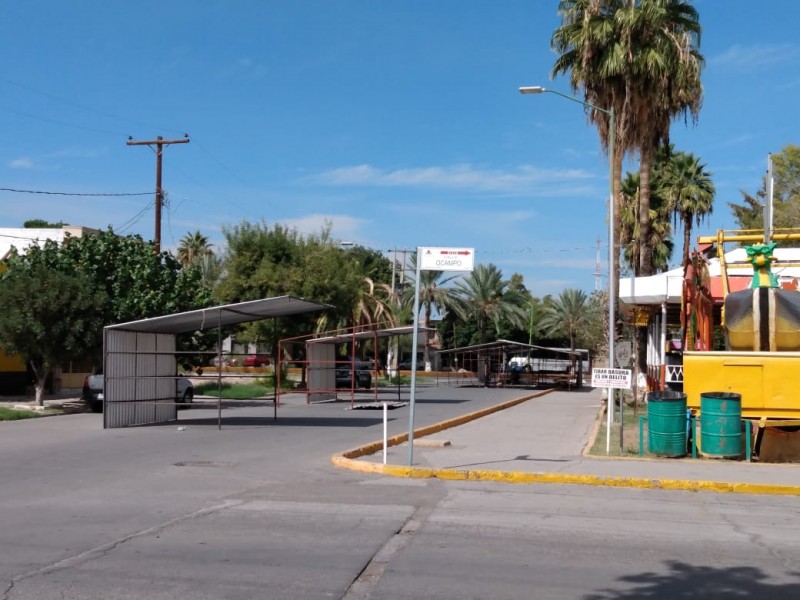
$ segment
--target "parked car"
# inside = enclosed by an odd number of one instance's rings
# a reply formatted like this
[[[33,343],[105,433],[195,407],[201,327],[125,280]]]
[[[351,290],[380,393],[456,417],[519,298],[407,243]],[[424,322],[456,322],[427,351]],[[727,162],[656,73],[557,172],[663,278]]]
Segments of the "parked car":
[[[371,388],[372,382],[372,374],[367,363],[356,360],[352,363],[340,363],[336,366],[335,377],[336,387],[361,388]],[[353,375],[355,371],[355,382]]]
[[[405,370],[410,371],[412,368],[412,362],[409,360],[405,361],[399,362],[397,366],[398,370]],[[425,371],[425,362],[420,359],[417,363],[417,371]]]
[[[265,367],[271,364],[271,360],[269,356],[264,354],[253,354],[245,357],[242,362],[242,366],[247,367]]]
[[[104,378],[102,373],[87,376],[84,381],[82,391],[82,398],[92,412],[99,413],[103,411],[104,389]],[[194,391],[192,382],[188,378],[181,377],[176,379],[176,402],[180,404],[189,404],[193,402]]]

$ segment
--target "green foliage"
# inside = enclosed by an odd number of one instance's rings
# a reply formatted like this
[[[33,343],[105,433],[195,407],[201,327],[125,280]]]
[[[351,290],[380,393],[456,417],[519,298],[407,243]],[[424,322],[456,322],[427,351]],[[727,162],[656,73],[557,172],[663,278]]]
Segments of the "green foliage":
[[[80,273],[67,274],[41,264],[12,260],[9,268],[0,279],[0,305],[3,309],[0,313],[0,345],[8,354],[19,354],[33,370],[37,379],[37,400],[41,401],[41,394],[48,371],[51,367],[85,355],[97,346],[98,332],[103,331],[102,310],[107,298],[104,291],[93,288],[88,278]]]
[[[32,229],[59,229],[65,226],[67,226],[70,224],[60,221],[56,223],[51,223],[45,220],[41,219],[32,219],[24,222],[23,224],[23,228]]]
[[[211,299],[200,283],[200,272],[196,269],[183,269],[175,258],[167,252],[156,253],[152,243],[143,241],[139,236],[119,237],[110,230],[94,235],[88,235],[78,238],[68,238],[60,247],[56,242],[47,241],[42,245],[29,248],[25,254],[12,253],[7,262],[7,277],[14,273],[60,273],[76,279],[89,294],[102,294],[103,302],[93,312],[93,339],[88,353],[98,359],[102,348],[102,327],[106,325],[179,312],[208,306]],[[43,287],[30,293],[46,299],[51,293]],[[63,309],[77,311],[79,307],[75,305]],[[56,340],[63,345],[65,341],[56,336]]]
[[[367,321],[381,320],[389,309],[387,288],[391,277],[391,262],[379,252],[359,246],[345,249],[331,239],[329,226],[323,228],[320,234],[304,236],[278,224],[270,226],[264,222],[253,223],[244,221],[235,226],[223,229],[228,250],[224,262],[224,275],[214,292],[219,301],[228,303],[282,295],[290,295],[333,306],[322,315],[315,314],[274,323],[254,323],[246,327],[238,338],[243,341],[274,345],[278,339],[304,334],[315,329],[330,329],[350,326]]]
[[[778,228],[795,228],[800,227],[800,146],[794,145],[788,145],[780,153],[772,155],[773,169],[773,196],[774,204],[773,227]],[[740,227],[744,229],[763,229],[763,206],[767,198],[766,183],[766,176],[761,181],[761,187],[754,196],[743,190],[741,192],[743,199],[743,204],[728,203]],[[797,241],[793,243],[781,242],[782,246],[797,245]]]
[[[596,291],[589,296],[585,314],[576,336],[576,347],[589,350],[593,357],[606,350],[607,344],[608,320],[608,312],[607,293]]]
[[[455,283],[454,289],[459,298],[458,303],[453,306],[463,319],[474,319],[477,324],[479,333],[479,344],[488,341],[488,325],[493,324],[496,334],[500,332],[503,323],[507,322],[517,327],[525,327],[527,314],[523,308],[527,296],[517,287],[513,288],[509,286],[509,282],[502,279],[502,272],[494,264],[477,264],[470,276]]]
[[[640,159],[639,228],[639,275],[652,275],[654,268],[651,242],[650,199],[650,164],[660,144],[668,140],[672,119],[679,116],[697,118],[702,100],[701,71],[705,61],[699,51],[701,29],[697,10],[686,0],[563,0],[558,4],[562,23],[554,32],[551,43],[558,56],[551,75],[569,74],[570,89],[575,93],[582,93],[586,101],[596,106],[614,110],[616,130],[614,165],[615,196],[620,188],[622,156],[637,153]],[[602,142],[607,148],[611,139],[608,111],[588,111],[590,121],[596,124]]]
[[[570,348],[575,350],[579,332],[590,318],[591,307],[585,292],[573,288],[562,291],[558,298],[547,301],[542,309],[541,326],[544,332],[549,335],[562,335],[568,339]]]
[[[39,412],[27,410],[18,410],[5,407],[0,407],[0,421],[9,421],[36,418],[42,416]]]

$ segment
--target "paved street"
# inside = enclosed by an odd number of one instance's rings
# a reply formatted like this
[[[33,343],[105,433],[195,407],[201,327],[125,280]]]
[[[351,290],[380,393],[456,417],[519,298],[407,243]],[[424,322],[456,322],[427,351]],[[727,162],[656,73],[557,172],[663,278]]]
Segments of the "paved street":
[[[349,410],[346,402],[310,406],[293,399],[279,409],[274,423],[272,405],[230,407],[224,411],[223,430],[217,430],[215,406],[181,411],[179,423],[122,430],[101,430],[101,415],[82,414],[0,424],[0,444],[3,508],[0,512],[0,597],[4,600],[65,598],[348,598],[716,598],[797,598],[800,592],[795,543],[800,532],[797,497],[735,495],[566,485],[514,485],[486,482],[403,479],[337,469],[330,464],[330,455],[382,437],[381,410]],[[513,390],[420,388],[415,423],[422,426],[514,398]],[[598,407],[591,394],[573,395],[572,419]],[[407,431],[408,410],[390,410],[390,435]],[[526,410],[541,410],[542,423],[553,405],[536,399],[524,403]],[[570,456],[575,448],[565,434],[557,455]],[[419,449],[420,461],[434,461],[433,449]],[[590,434],[582,422],[580,436]]]

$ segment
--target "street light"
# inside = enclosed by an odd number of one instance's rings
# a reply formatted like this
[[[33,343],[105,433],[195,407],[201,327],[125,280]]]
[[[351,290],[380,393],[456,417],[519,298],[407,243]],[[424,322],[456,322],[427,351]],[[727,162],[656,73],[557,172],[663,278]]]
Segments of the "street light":
[[[609,368],[614,368],[615,298],[615,271],[614,267],[616,260],[614,249],[614,190],[613,186],[614,166],[615,120],[615,111],[613,105],[608,110],[566,94],[540,86],[523,86],[518,89],[524,95],[531,94],[552,93],[597,111],[609,115],[609,203],[608,212],[609,216],[608,233],[609,245],[608,274],[608,342]],[[610,431],[614,408],[614,395],[613,388],[609,388],[607,434],[607,454],[610,450]]]

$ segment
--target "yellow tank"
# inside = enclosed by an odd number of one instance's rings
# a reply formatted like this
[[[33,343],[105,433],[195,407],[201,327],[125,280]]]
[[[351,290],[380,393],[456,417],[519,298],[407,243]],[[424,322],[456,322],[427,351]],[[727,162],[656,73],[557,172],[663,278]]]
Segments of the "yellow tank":
[[[742,416],[746,418],[800,419],[800,381],[797,376],[800,365],[800,352],[777,352],[704,351],[700,352],[685,352],[683,356],[684,391],[687,395],[687,407],[700,410],[700,393],[718,391],[741,394]]]

